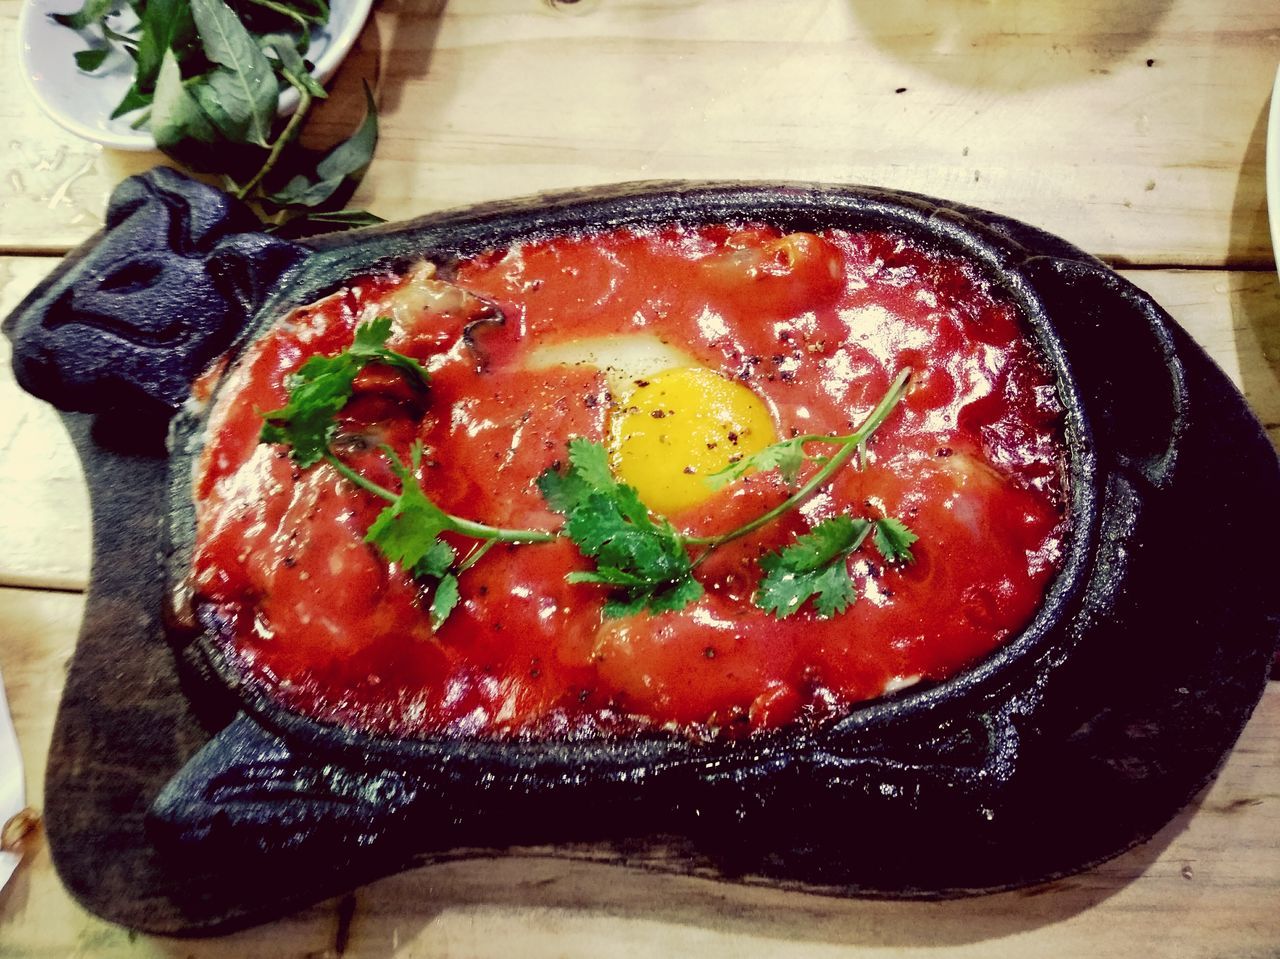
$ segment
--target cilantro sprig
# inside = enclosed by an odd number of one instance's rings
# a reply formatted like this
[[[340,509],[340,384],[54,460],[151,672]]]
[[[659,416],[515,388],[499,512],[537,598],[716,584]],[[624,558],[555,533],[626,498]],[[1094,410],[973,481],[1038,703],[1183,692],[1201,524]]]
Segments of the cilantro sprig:
[[[908,547],[918,539],[900,520],[891,517],[875,520],[838,516],[816,525],[809,533],[797,536],[794,544],[761,557],[760,566],[765,572],[754,599],[758,606],[782,618],[793,615],[811,598],[819,616],[828,617],[843,613],[859,596],[848,571],[848,558],[861,547],[869,535],[882,558],[889,563],[910,562],[914,559]]]
[[[425,387],[430,383],[427,371],[413,359],[384,347],[392,326],[391,317],[379,317],[358,327],[351,346],[334,356],[312,356],[288,378],[289,400],[285,407],[261,413],[264,423],[260,433],[261,442],[285,443],[290,446],[292,459],[302,468],[310,467],[324,457],[337,430],[336,416],[351,398],[355,378],[370,362],[377,362],[391,366],[403,373],[410,382]]]
[[[378,448],[399,482],[399,491],[388,489],[351,468],[332,448],[337,432],[336,417],[351,397],[355,378],[368,363],[388,364],[425,388],[429,382],[425,370],[415,361],[386,347],[392,321],[382,317],[358,328],[351,346],[334,356],[309,358],[288,380],[290,401],[282,408],[264,413],[261,441],[284,443],[302,468],[323,461],[353,484],[387,503],[367,530],[365,540],[431,590],[430,613],[433,626],[438,629],[461,600],[459,577],[497,543],[541,543],[567,537],[595,567],[569,573],[568,582],[600,584],[611,589],[602,611],[608,617],[681,610],[702,596],[703,588],[693,572],[717,548],[762,527],[800,505],[856,454],[865,457],[866,443],[902,399],[910,373],[903,370],[857,430],[845,436],[804,435],[773,444],[716,475],[717,482],[728,482],[752,470],[776,469],[794,486],[807,463],[819,467],[780,504],[726,533],[707,537],[682,536],[667,519],[649,511],[634,488],[616,480],[604,445],[580,437],[569,441],[567,467],[544,470],[536,482],[549,507],[566,518],[560,531],[498,528],[447,513],[425,493],[418,478],[423,452],[420,443],[412,444],[408,465],[387,445]],[[763,575],[754,600],[759,607],[781,618],[792,615],[811,600],[820,616],[838,615],[858,598],[848,571],[848,559],[869,537],[886,563],[911,563],[916,535],[898,519],[837,516],[796,537],[793,543],[759,560]],[[477,541],[463,561],[446,536]],[[822,444],[828,452],[809,453],[807,444]]]
[[[843,436],[812,434],[797,436],[771,445],[707,477],[713,487],[718,487],[753,470],[781,469],[784,480],[794,483],[806,461],[822,465],[811,477],[779,505],[731,531],[712,537],[691,537],[686,541],[693,545],[703,545],[714,548],[755,531],[795,508],[822,486],[858,452],[865,454],[866,444],[897,406],[906,392],[911,373],[910,369],[903,369],[877,404],[854,432]],[[828,455],[808,455],[803,447],[810,443],[820,443],[837,448]]]
[[[550,469],[538,476],[538,486],[550,506],[567,517],[563,532],[585,555],[596,559],[596,570],[569,573],[568,581],[594,583],[612,587],[615,594],[605,602],[605,616],[623,616],[646,610],[655,613],[682,609],[702,595],[703,587],[692,575],[693,565],[683,539],[666,518],[654,519],[631,486],[617,482],[610,469],[605,447],[580,437],[569,441],[569,468],[565,473]]]

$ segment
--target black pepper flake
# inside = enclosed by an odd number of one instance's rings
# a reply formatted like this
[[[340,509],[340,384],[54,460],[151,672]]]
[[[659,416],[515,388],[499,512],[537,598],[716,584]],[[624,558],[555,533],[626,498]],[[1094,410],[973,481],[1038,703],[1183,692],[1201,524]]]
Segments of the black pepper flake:
[[[899,87],[895,89],[895,94],[901,94],[907,92],[908,88],[904,86],[905,87]]]
[[[297,564],[297,559],[293,556],[284,556],[282,562],[286,568],[294,568]]]
[[[1146,66],[1149,68],[1154,66],[1155,60],[1151,58],[1146,59]]]
[[[739,441],[739,436],[737,432],[731,431],[727,435],[728,440],[733,444],[737,445]]]
[[[709,646],[704,649],[704,657],[709,660],[716,658],[717,652],[715,648],[711,646]]]
[[[482,597],[487,595],[489,590],[488,586],[483,584],[478,587],[477,591],[478,595]]]
[[[952,455],[954,451],[949,447],[943,446],[937,448],[934,455],[938,457],[948,457]]]
[[[685,474],[692,475],[696,473],[696,469],[691,465],[686,465],[682,471]]]
[[[712,450],[716,449],[718,444],[715,442],[707,442],[705,445],[708,450]]]
[[[529,674],[530,679],[538,679],[541,674],[541,670],[536,667],[530,669]]]
[[[650,416],[655,419],[663,419],[667,414],[666,412],[660,409],[656,409],[650,412]]]
[[[642,388],[650,386],[650,381],[642,379],[638,379],[634,381],[636,386]]]

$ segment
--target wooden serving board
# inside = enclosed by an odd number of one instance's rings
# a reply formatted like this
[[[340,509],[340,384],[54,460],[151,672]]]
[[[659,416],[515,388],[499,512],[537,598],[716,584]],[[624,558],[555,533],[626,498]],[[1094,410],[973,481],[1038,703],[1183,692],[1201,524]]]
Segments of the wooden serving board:
[[[224,835],[251,853],[268,852],[255,875],[225,851],[210,867],[156,855],[149,804],[213,730],[227,726],[238,704],[184,687],[160,624],[165,577],[158,546],[170,507],[164,454],[155,437],[141,437],[136,420],[113,411],[111,417],[66,416],[94,496],[95,570],[85,626],[60,710],[49,769],[48,814],[56,829],[55,858],[70,887],[98,913],[130,927],[165,933],[203,933],[259,920],[410,864],[487,855],[474,841],[518,844],[527,833],[448,802],[451,788],[424,778],[422,788],[441,796],[412,827],[443,832],[443,841],[411,836],[398,856],[347,855],[349,813],[334,813],[329,777],[379,775],[352,764],[350,773],[329,771],[350,761],[283,743],[267,769],[256,757],[276,754],[261,729],[254,740],[219,733],[215,780],[200,772],[195,792],[178,789],[182,804],[214,805],[214,816],[234,823],[228,803],[262,802],[271,812],[248,814]],[[1235,582],[1220,584],[1223,630],[1205,629],[1203,614],[1171,628],[1174,642],[1155,657],[1133,631],[1114,634],[1104,660],[1124,681],[1125,701],[1107,697],[1103,710],[1065,739],[1026,732],[1011,805],[972,848],[989,860],[937,868],[924,862],[866,859],[891,879],[868,881],[823,854],[818,872],[782,873],[804,880],[761,880],[774,887],[917,897],[1010,886],[1070,873],[1150,835],[1185,802],[1234,739],[1256,698],[1275,637],[1255,615],[1268,609],[1239,568],[1231,574],[1246,584],[1234,606]],[[1160,515],[1196,502],[1226,529],[1239,521],[1205,492],[1206,462],[1238,462],[1245,488],[1272,489],[1273,455],[1228,384],[1179,333],[1170,362],[1184,375],[1188,442],[1181,444],[1179,482],[1141,496],[1142,512]],[[663,871],[753,881],[749,871],[696,842],[628,828],[594,828],[587,835],[635,837],[604,844],[606,858],[626,857]],[[1089,286],[1045,294],[1059,323],[1066,303],[1086,314],[1105,308],[1110,336],[1138,320],[1129,302]],[[282,856],[281,802],[331,820],[343,844],[306,840],[310,857]],[[1103,274],[1058,241],[1016,223],[993,220],[991,226],[1086,270],[1090,278]],[[1161,521],[1132,543],[1153,550],[1141,576],[1173,571],[1162,541],[1180,525]],[[40,293],[12,317],[20,355],[32,356],[35,326],[52,294]],[[407,801],[364,801],[372,821],[401,820],[418,788],[410,783]],[[1087,323],[1074,333],[1078,359],[1097,334]],[[1133,599],[1144,623],[1161,621],[1150,601]],[[601,859],[600,850],[564,843],[558,852]],[[449,832],[461,819],[440,818],[444,814],[475,818],[484,828]],[[1151,599],[1137,573],[1121,581],[1129,592]],[[295,769],[318,778],[319,786],[294,787]],[[1091,817],[1084,807],[1094,802],[1110,810],[1106,819]],[[1075,658],[1070,672],[1084,676],[1092,658]],[[59,370],[81,356],[58,348]],[[382,826],[369,825],[365,845],[372,846]],[[1221,437],[1192,429],[1217,422]],[[711,838],[718,832],[705,818],[697,829]],[[194,843],[183,836],[178,853],[196,852]],[[1057,817],[1052,834],[1042,829],[1045,816]],[[1079,795],[1078,806],[1063,806],[1064,797]],[[539,808],[521,803],[516,816]],[[205,798],[230,788],[228,799]]]

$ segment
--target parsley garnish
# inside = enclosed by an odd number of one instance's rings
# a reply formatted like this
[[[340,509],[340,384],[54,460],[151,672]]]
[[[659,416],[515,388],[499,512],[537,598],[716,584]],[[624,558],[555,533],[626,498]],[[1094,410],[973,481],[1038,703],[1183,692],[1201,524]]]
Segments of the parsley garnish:
[[[873,540],[876,549],[888,563],[914,563],[914,556],[909,547],[919,539],[916,535],[899,520],[890,516],[876,521]]]
[[[301,467],[309,467],[324,457],[337,429],[335,417],[350,399],[355,378],[365,366],[372,362],[387,364],[403,372],[410,381],[426,386],[429,382],[426,370],[413,359],[386,348],[384,344],[390,333],[392,321],[389,317],[380,317],[357,328],[352,346],[332,357],[312,356],[286,381],[291,395],[285,407],[260,414],[265,421],[260,434],[260,441],[283,443],[290,446],[292,459]]]
[[[756,605],[782,618],[796,613],[810,597],[815,597],[814,604],[820,615],[826,617],[843,612],[858,597],[847,570],[847,557],[863,543],[871,528],[871,522],[838,515],[814,527],[809,533],[797,536],[794,544],[760,558],[760,565],[766,574],[759,586],[755,599]]]
[[[783,618],[796,612],[812,597],[818,614],[826,618],[841,613],[856,601],[858,595],[848,572],[847,558],[862,546],[868,535],[874,533],[873,543],[886,562],[914,561],[908,547],[918,539],[899,519],[885,518],[874,521],[838,516],[814,526],[809,533],[797,536],[793,545],[761,557],[760,565],[766,574],[759,586],[755,599],[758,606]]]
[[[367,363],[389,364],[426,386],[427,373],[416,361],[384,347],[392,321],[382,317],[358,328],[352,346],[333,357],[311,357],[289,378],[290,400],[283,408],[265,413],[260,440],[289,444],[294,461],[305,468],[323,459],[350,482],[388,502],[367,530],[365,540],[431,589],[430,616],[437,629],[460,601],[459,577],[498,542],[535,543],[567,537],[596,568],[567,574],[570,582],[599,584],[612,590],[602,609],[607,617],[681,610],[702,596],[703,588],[692,572],[718,547],[760,528],[800,505],[855,455],[865,458],[867,442],[904,395],[910,371],[902,372],[859,428],[847,436],[803,435],[776,443],[715,474],[710,480],[720,486],[755,470],[778,469],[786,482],[795,485],[807,463],[818,467],[784,502],[731,531],[711,537],[684,537],[663,517],[651,514],[634,489],[614,478],[604,445],[580,437],[569,441],[567,469],[546,469],[536,482],[550,508],[566,517],[561,531],[497,528],[449,514],[429,498],[418,480],[423,448],[415,442],[406,465],[390,447],[379,447],[401,485],[398,494],[354,471],[330,447],[337,430],[335,418],[351,397],[354,380]],[[891,516],[874,520],[840,516],[826,521],[759,561],[764,574],[755,597],[757,606],[782,618],[793,614],[811,600],[820,616],[838,615],[858,598],[846,562],[869,536],[886,563],[911,563],[915,534]],[[440,537],[445,533],[473,539],[480,543],[461,563],[453,546]],[[831,453],[808,453],[807,444],[823,444]]]
[[[602,445],[577,437],[569,442],[569,469],[564,473],[549,469],[538,477],[538,486],[552,508],[566,516],[564,532],[586,556],[595,558],[596,570],[570,573],[568,581],[596,583],[615,588],[603,609],[606,616],[615,617],[647,610],[654,613],[682,609],[702,595],[702,585],[692,577],[693,565],[681,537],[668,521],[660,517],[656,523],[631,486],[617,482],[609,468],[607,452]]]

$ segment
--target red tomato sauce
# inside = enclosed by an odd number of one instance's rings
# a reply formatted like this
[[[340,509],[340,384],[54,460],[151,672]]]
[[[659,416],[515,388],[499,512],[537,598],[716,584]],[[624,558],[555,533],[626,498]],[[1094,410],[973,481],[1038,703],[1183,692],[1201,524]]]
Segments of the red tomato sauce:
[[[389,734],[588,735],[664,727],[707,738],[824,719],[912,682],[942,680],[980,659],[1029,622],[1061,558],[1066,530],[1062,411],[1052,379],[1013,306],[966,262],[879,232],[782,235],[769,227],[628,230],[523,242],[458,264],[452,282],[500,306],[506,322],[485,320],[484,300],[462,295],[391,309],[395,294],[420,280],[396,276],[366,277],[285,319],[251,346],[217,394],[196,484],[198,527],[193,579],[198,608],[236,668],[280,703],[316,717]],[[875,435],[865,467],[848,466],[801,508],[716,552],[696,570],[706,595],[681,612],[603,618],[604,586],[566,583],[566,573],[592,567],[569,542],[497,546],[460,576],[461,602],[437,633],[427,617],[430,593],[363,539],[383,503],[323,464],[299,470],[282,447],[258,443],[260,412],[286,404],[286,376],[313,354],[334,354],[350,344],[356,324],[383,314],[396,316],[388,346],[421,360],[432,371],[429,391],[417,394],[387,368],[368,367],[342,417],[338,453],[357,471],[392,490],[399,484],[375,446],[386,442],[405,460],[414,439],[423,443],[422,487],[446,511],[492,525],[558,529],[564,518],[548,509],[534,482],[540,472],[564,460],[569,437],[607,439],[612,400],[602,372],[582,365],[530,370],[523,361],[538,344],[644,331],[678,347],[704,366],[746,385],[765,401],[780,436],[849,432],[860,423],[904,366],[914,370],[910,392]],[[861,597],[844,613],[824,620],[809,606],[782,620],[752,605],[761,557],[822,520],[840,514],[901,517],[918,535],[914,564],[889,567],[868,545],[848,562]],[[775,472],[749,475],[671,521],[690,536],[726,531],[782,501],[790,490]],[[460,557],[474,544],[457,538]]]

